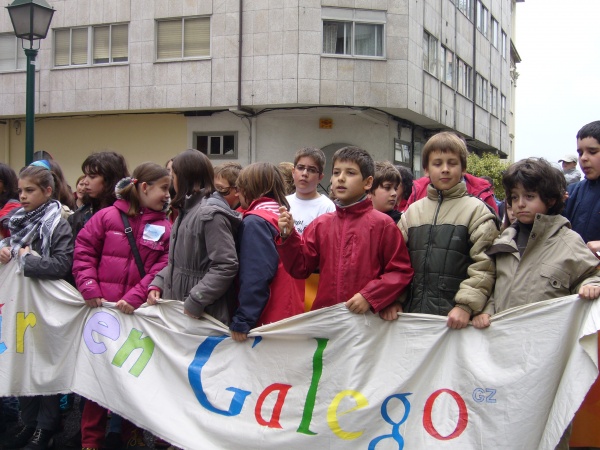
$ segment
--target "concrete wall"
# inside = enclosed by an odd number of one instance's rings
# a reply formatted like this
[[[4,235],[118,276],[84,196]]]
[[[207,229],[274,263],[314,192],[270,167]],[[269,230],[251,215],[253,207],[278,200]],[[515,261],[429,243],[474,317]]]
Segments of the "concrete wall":
[[[376,155],[393,157],[393,138],[398,137],[396,124],[388,124],[383,131],[380,120],[365,119],[352,110],[341,112],[314,111],[304,116],[296,111],[276,111],[246,121],[226,112],[209,117],[184,118],[181,112],[189,110],[226,111],[238,103],[239,2],[235,1],[135,0],[50,0],[57,11],[51,28],[129,22],[129,63],[94,67],[52,68],[52,37],[41,42],[36,94],[36,149],[63,152],[67,170],[76,174],[83,153],[108,147],[131,155],[131,165],[147,155],[159,162],[191,144],[193,131],[238,131],[240,161],[244,163],[264,158],[290,159],[287,153],[275,153],[307,144],[326,145],[335,142],[351,142],[369,149],[375,148]],[[256,109],[304,106],[356,106],[383,109],[414,124],[434,130],[447,127],[508,152],[509,146],[507,126],[487,112],[473,107],[473,102],[422,70],[424,28],[473,68],[473,80],[478,71],[506,96],[509,110],[512,96],[508,64],[474,26],[449,0],[244,0],[242,59],[242,106]],[[322,55],[322,7],[359,8],[386,11],[386,59],[363,59]],[[197,15],[211,15],[211,58],[188,61],[155,62],[155,19]],[[24,137],[25,73],[0,73],[0,117],[9,123],[0,126],[0,155],[14,165],[20,165]],[[487,8],[501,23],[501,28],[511,36],[511,0],[483,0]],[[316,128],[320,116],[333,116],[336,126],[333,131]],[[4,8],[0,13],[0,33],[13,30]],[[22,133],[18,136],[12,125],[17,118],[22,121]],[[118,113],[138,113],[129,117]]]
[[[47,150],[60,164],[69,182],[73,183],[81,173],[81,164],[89,154],[97,151],[110,150],[122,153],[125,157],[131,170],[143,161],[153,161],[162,165],[171,157],[188,147],[186,136],[186,120],[183,115],[165,114],[152,115],[123,115],[53,119],[41,119],[36,122],[35,135],[36,150]],[[17,171],[24,165],[25,155],[25,126],[22,122],[20,134],[16,134],[15,121],[10,120],[6,125],[0,125],[0,161],[8,164]]]

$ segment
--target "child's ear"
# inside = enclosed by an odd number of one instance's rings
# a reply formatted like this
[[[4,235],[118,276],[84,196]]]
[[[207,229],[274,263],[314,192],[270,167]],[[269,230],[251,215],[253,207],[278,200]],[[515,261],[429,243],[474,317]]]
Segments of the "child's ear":
[[[370,176],[363,180],[364,183],[364,187],[365,191],[370,191],[371,188],[373,184],[373,176]]]
[[[51,186],[49,186],[44,189],[44,194],[46,197],[47,198],[51,198],[53,193],[53,190]]]
[[[144,194],[147,194],[148,183],[146,182],[142,182],[139,186],[141,190]]]

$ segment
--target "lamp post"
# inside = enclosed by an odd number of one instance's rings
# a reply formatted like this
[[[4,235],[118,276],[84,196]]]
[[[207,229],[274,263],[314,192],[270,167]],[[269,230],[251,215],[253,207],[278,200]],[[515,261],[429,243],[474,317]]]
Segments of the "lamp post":
[[[13,3],[6,7],[10,16],[16,36],[22,39],[23,44],[23,48],[27,58],[26,63],[27,67],[26,76],[26,145],[25,160],[27,166],[33,161],[34,143],[34,117],[35,113],[34,109],[35,89],[35,61],[39,48],[39,42],[37,48],[34,48],[34,41],[46,38],[51,21],[55,10],[44,0],[14,0]],[[25,48],[25,41],[29,41],[29,48]]]

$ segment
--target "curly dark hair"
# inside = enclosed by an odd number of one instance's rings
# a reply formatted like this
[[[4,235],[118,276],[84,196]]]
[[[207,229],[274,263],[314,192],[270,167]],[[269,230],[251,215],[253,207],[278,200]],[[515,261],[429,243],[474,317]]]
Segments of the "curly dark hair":
[[[526,191],[537,193],[548,209],[547,215],[557,215],[561,213],[565,204],[564,196],[566,191],[566,181],[564,176],[560,170],[554,167],[547,161],[541,158],[527,158],[511,165],[506,171],[503,176],[502,181],[506,194],[506,201],[508,205],[512,206],[511,191],[519,185],[520,183]]]

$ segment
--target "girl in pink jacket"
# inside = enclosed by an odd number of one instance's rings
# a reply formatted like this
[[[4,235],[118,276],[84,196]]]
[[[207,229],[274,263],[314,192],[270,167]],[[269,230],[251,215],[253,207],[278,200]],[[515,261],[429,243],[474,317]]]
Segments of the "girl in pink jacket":
[[[155,276],[167,263],[171,225],[165,214],[170,202],[169,188],[171,180],[166,169],[154,163],[143,163],[135,169],[132,176],[123,179],[114,187],[117,199],[113,205],[99,211],[91,217],[76,238],[73,271],[77,287],[89,308],[101,307],[104,302],[115,302],[118,309],[124,313],[130,314],[145,301],[148,286]],[[106,420],[106,410],[88,399],[82,414],[82,448],[100,448],[104,439]],[[135,253],[125,229],[130,229],[140,261],[136,261]]]

